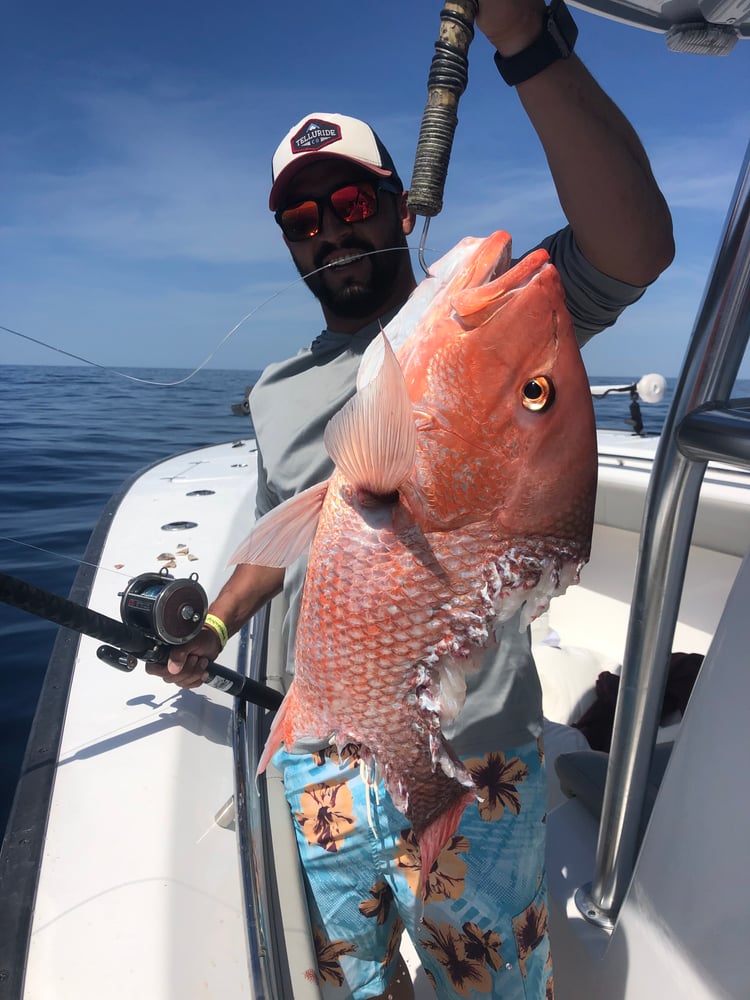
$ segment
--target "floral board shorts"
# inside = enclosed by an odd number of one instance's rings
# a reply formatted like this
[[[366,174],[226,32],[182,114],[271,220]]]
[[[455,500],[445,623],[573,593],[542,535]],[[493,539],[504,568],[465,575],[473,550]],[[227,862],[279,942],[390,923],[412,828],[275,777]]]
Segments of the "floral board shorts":
[[[382,783],[372,786],[362,779],[356,745],[347,746],[340,761],[335,748],[311,755],[291,755],[280,749],[273,759],[283,775],[306,879],[311,922],[318,960],[318,980],[325,1000],[364,1000],[383,993],[395,973],[402,930],[407,929],[439,999],[485,997],[506,1000],[553,1000],[553,979],[547,927],[547,904],[544,865],[546,786],[541,740],[521,747],[463,759],[482,795],[464,811],[458,830],[430,870],[424,902],[419,894],[419,851],[408,821],[396,810]]]

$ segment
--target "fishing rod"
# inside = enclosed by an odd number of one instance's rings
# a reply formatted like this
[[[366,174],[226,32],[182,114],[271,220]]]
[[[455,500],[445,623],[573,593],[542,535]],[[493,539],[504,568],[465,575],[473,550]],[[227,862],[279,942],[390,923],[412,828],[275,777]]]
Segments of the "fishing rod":
[[[419,248],[419,261],[425,273],[430,274],[423,258],[429,220],[442,210],[443,194],[456,126],[458,121],[457,112],[459,100],[468,83],[468,50],[474,35],[474,23],[478,6],[477,0],[446,0],[440,16],[440,27],[428,78],[428,92],[418,139],[412,178],[408,196],[408,205],[415,214],[426,216]]]
[[[203,627],[208,601],[195,573],[188,579],[174,579],[164,569],[158,573],[144,573],[132,579],[121,595],[121,622],[0,571],[0,601],[59,625],[104,642],[97,650],[97,657],[112,667],[127,672],[134,670],[139,659],[158,665],[166,665],[171,647],[183,645],[195,637]],[[270,710],[277,709],[284,697],[280,692],[217,663],[212,662],[207,665],[208,685]]]

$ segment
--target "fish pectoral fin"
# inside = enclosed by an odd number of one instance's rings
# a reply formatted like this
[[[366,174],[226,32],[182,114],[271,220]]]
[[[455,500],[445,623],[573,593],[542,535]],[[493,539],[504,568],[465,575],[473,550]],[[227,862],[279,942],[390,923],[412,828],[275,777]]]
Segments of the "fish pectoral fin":
[[[416,427],[411,403],[401,369],[388,339],[381,332],[384,354],[383,363],[376,377],[359,391],[331,420],[326,428],[324,439],[328,453],[343,476],[356,489],[364,489],[376,495],[386,495],[396,491],[412,472],[416,455]]]
[[[316,531],[320,513],[326,495],[329,479],[300,493],[281,504],[258,520],[249,535],[230,558],[229,564],[248,563],[271,567],[287,567],[305,552],[311,543]]]

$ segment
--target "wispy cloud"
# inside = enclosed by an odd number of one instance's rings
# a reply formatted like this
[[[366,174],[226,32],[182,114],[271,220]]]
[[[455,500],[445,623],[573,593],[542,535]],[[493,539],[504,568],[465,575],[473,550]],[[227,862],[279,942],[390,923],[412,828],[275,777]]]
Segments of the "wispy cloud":
[[[88,154],[75,170],[38,168],[16,143],[15,155],[2,172],[6,194],[12,190],[13,215],[3,231],[7,241],[50,240],[52,245],[136,258],[180,258],[212,264],[234,263],[282,256],[283,248],[275,237],[275,226],[266,208],[269,168],[241,142],[233,123],[240,121],[237,93],[226,100],[196,100],[185,94],[136,95],[115,91],[103,94],[76,94],[77,129],[85,138]],[[39,135],[27,140],[39,144]]]
[[[697,134],[672,134],[668,132],[658,138],[650,148],[651,161],[666,197],[673,209],[687,209],[724,215],[735,187],[747,137],[747,118],[743,121],[723,122],[721,129],[703,129]]]

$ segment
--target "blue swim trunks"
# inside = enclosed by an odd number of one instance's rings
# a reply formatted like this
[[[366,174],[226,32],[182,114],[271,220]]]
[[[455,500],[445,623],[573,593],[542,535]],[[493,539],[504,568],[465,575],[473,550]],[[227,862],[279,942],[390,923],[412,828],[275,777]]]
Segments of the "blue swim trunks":
[[[429,872],[425,902],[419,897],[419,851],[407,820],[396,810],[382,783],[375,787],[362,780],[356,746],[344,748],[341,761],[335,748],[314,755],[293,755],[279,750],[273,760],[282,772],[307,882],[311,922],[318,958],[318,980],[325,1000],[363,1000],[382,994],[394,975],[402,932],[406,928],[440,1000],[481,996],[501,1000],[551,1000],[554,994],[547,927],[547,904],[544,865],[546,787],[541,741],[464,759],[482,796],[464,811],[458,830]]]

